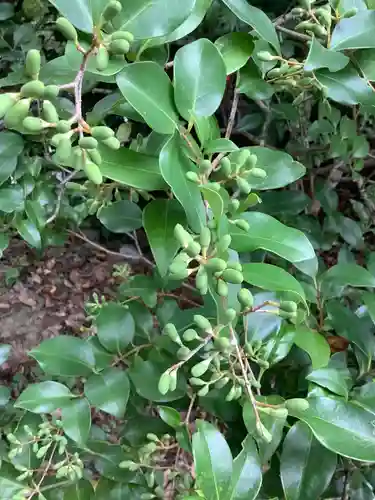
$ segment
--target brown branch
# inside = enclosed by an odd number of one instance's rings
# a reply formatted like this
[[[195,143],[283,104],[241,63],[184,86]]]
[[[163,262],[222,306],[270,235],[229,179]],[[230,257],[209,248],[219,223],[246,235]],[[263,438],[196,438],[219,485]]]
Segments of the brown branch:
[[[289,37],[302,42],[311,41],[312,39],[309,35],[305,35],[305,34],[294,31],[279,25],[275,25],[276,30],[277,30],[289,36]]]

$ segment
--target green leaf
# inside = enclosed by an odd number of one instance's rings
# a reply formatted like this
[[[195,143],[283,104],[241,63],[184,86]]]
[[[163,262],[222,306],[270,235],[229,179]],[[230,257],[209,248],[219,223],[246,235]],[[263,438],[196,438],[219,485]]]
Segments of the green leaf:
[[[7,213],[11,213],[15,211],[18,211],[23,208],[24,204],[24,193],[22,187],[18,185],[16,185],[9,187],[0,189],[0,211]]]
[[[128,200],[122,200],[110,204],[101,209],[98,213],[98,218],[106,228],[115,233],[126,233],[133,231],[142,227],[142,212],[138,205]]]
[[[24,484],[17,480],[17,476],[19,476],[19,471],[15,470],[13,466],[8,463],[4,461],[1,465],[0,472],[0,490],[3,496],[3,500],[13,500],[17,494],[26,489]],[[29,491],[31,495],[31,487]]]
[[[203,493],[206,500],[222,500],[227,497],[233,471],[233,461],[230,449],[223,435],[211,424],[207,422],[199,420],[197,423],[197,432],[194,433],[192,440],[194,463],[197,483],[199,488]]]
[[[9,238],[8,234],[2,233],[0,233],[0,258],[2,258],[5,250],[8,248],[9,244]],[[0,356],[0,365],[1,363],[1,354]],[[1,346],[0,348],[1,350]]]
[[[307,380],[327,389],[335,394],[348,398],[349,391],[353,384],[352,378],[350,373],[347,367],[340,368],[332,366],[327,367],[314,370],[306,377]]]
[[[373,31],[375,26],[375,12],[370,10],[366,10],[359,12],[354,17],[341,19],[333,31],[331,41],[331,49],[336,50],[354,49],[371,48],[375,48],[375,40]]]
[[[109,302],[102,307],[96,319],[96,325],[98,337],[100,342],[109,352],[120,353],[132,342],[135,331],[135,324],[132,316],[128,309],[115,302]]]
[[[126,148],[122,148],[116,151],[103,148],[101,151],[103,155],[103,160],[100,169],[103,175],[109,179],[137,189],[149,191],[165,189],[166,185],[160,172],[158,160],[156,157],[146,155]]]
[[[9,403],[11,396],[11,391],[9,387],[4,386],[0,385],[0,407],[4,407]]]
[[[169,266],[180,246],[174,236],[174,227],[179,223],[185,226],[186,216],[180,204],[177,200],[166,200],[160,199],[151,201],[145,208],[143,214],[143,225],[159,272],[162,278],[167,275]]]
[[[29,352],[29,355],[37,361],[43,371],[52,375],[63,376],[72,376],[76,377],[90,375],[95,366],[95,358],[90,345],[85,341],[79,338],[67,335],[60,335],[60,336],[43,341],[40,345]]]
[[[251,436],[247,436],[242,444],[243,449],[233,461],[233,468],[232,479],[228,494],[225,498],[225,500],[252,500],[257,498],[262,482],[262,470],[256,445],[254,440]]]
[[[115,417],[120,419],[124,417],[128,401],[130,389],[130,384],[127,374],[122,370],[115,368],[109,368],[97,375],[92,375],[86,382],[84,388],[84,392],[91,405]]]
[[[147,61],[145,62],[138,62],[127,65],[116,77],[117,84],[121,92],[134,109],[140,114],[148,125],[154,130],[162,134],[173,134],[177,127],[178,119],[173,100],[173,90],[171,82],[161,66],[154,62]]]
[[[368,287],[375,288],[375,277],[366,269],[356,264],[348,263],[343,263],[333,266],[321,275],[321,284],[324,289],[331,287],[341,287],[343,288],[348,286],[357,287]]]
[[[271,98],[274,93],[274,89],[272,85],[267,82],[263,79],[257,66],[254,61],[250,61],[247,65],[240,70],[240,75],[238,87],[238,91],[244,94],[251,99],[256,101],[259,100],[267,100]]]
[[[18,158],[24,148],[24,142],[22,136],[18,134],[8,131],[3,131],[0,135],[0,157],[1,161],[0,180],[0,184],[4,183],[14,172],[17,166]]]
[[[233,32],[222,36],[215,41],[215,45],[219,50],[223,58],[226,67],[227,75],[233,73],[241,68],[245,65],[252,54],[254,49],[254,44],[253,37],[247,33],[241,32]]]
[[[289,500],[315,500],[321,496],[327,488],[332,478],[336,468],[337,462],[337,458],[336,454],[331,452],[321,445],[319,441],[315,438],[308,426],[302,422],[297,422],[289,431],[284,441],[280,464],[280,473],[285,496]]]
[[[147,494],[148,490],[142,486],[137,485],[132,483],[128,484],[120,482],[111,481],[108,479],[101,477],[95,489],[95,500],[140,500],[143,494]]]
[[[231,140],[223,138],[219,138],[211,141],[206,144],[204,148],[206,154],[221,153],[229,153],[234,151],[238,151],[239,148],[234,144]]]
[[[318,40],[314,37],[311,44],[308,56],[304,64],[304,71],[313,71],[320,68],[328,68],[330,72],[335,72],[340,70],[344,68],[349,62],[349,58],[343,54],[327,49],[320,44]]]
[[[270,43],[279,54],[281,53],[280,45],[277,34],[272,22],[263,11],[250,5],[244,0],[222,0],[225,5],[241,20],[251,26],[260,38],[265,40]]]
[[[171,188],[175,196],[184,208],[188,222],[191,227],[195,232],[199,232],[202,225],[205,225],[205,212],[199,187],[185,178],[188,171],[196,171],[195,165],[186,157],[181,149],[181,139],[176,133],[166,144],[161,151],[159,160],[161,172],[165,180]]]
[[[41,248],[42,242],[40,233],[38,229],[34,223],[28,219],[24,219],[16,222],[16,228],[21,237],[28,243],[33,247],[37,248]]]
[[[8,359],[10,355],[12,348],[12,346],[10,345],[4,344],[0,344],[0,366],[5,363]]]
[[[107,3],[107,0],[77,0],[73,3],[65,0],[49,0],[60,12],[65,17],[75,26],[80,30],[89,33],[93,31],[93,26],[97,24],[100,19],[100,15]]]
[[[327,96],[331,99],[337,102],[348,105],[362,104],[375,105],[375,92],[365,79],[360,77],[357,72],[353,67],[349,66],[332,74],[329,70],[319,70],[315,72],[315,76],[320,83],[322,85],[326,88]]]
[[[93,486],[90,481],[83,479],[67,487],[62,487],[57,484],[56,487],[57,492],[57,496],[52,497],[48,497],[48,500],[93,500],[93,498],[96,498]],[[108,496],[105,500],[109,500]]]
[[[119,291],[121,298],[126,297],[140,297],[148,308],[154,308],[157,303],[157,284],[153,276],[137,275],[132,277],[129,281],[121,285]]]
[[[269,215],[258,212],[249,212],[240,216],[250,224],[251,232],[246,232],[237,228],[231,229],[232,243],[231,247],[239,252],[253,251],[257,249],[262,249],[276,254],[292,263],[298,267],[302,265],[306,262],[312,262],[309,271],[309,275],[315,276],[317,269],[317,262],[314,250],[310,242],[304,234],[296,229],[287,227]]]
[[[205,146],[212,141],[219,140],[221,135],[220,129],[217,120],[215,116],[210,116],[208,117],[195,117],[194,127],[198,137],[199,141],[202,146]]]
[[[81,399],[75,399],[68,404],[62,406],[62,428],[67,436],[78,444],[85,444],[89,437],[91,426],[91,409],[89,403],[85,397]]]
[[[319,369],[327,366],[330,358],[330,347],[324,336],[317,332],[306,327],[300,326],[296,329],[296,334],[293,342],[300,348],[307,352],[311,359],[313,369]]]
[[[211,116],[218,109],[224,94],[226,83],[226,71],[224,62],[220,53],[213,43],[208,40],[202,38],[180,48],[177,52],[174,59],[174,94],[175,102],[180,114],[188,121],[193,120],[195,116]]]
[[[47,381],[29,385],[21,394],[15,403],[15,407],[21,408],[34,413],[50,413],[63,406],[63,404],[69,402],[73,395],[65,385],[52,381]]]
[[[118,59],[110,58],[107,67],[103,70],[98,70],[97,65],[96,57],[89,57],[85,73],[86,74],[94,74],[99,81],[106,81],[106,77],[112,76],[120,72],[125,67],[127,63],[125,59]],[[81,64],[82,64],[82,53],[78,51],[74,43],[72,42],[67,42],[65,50],[65,57],[68,64],[73,71],[78,72]],[[80,42],[81,47],[86,51],[90,49],[90,43]]]
[[[352,403],[339,399],[335,399],[328,397],[309,398],[310,408],[304,411],[290,411],[291,416],[298,418],[307,424],[310,428],[315,436],[324,447],[345,457],[351,458],[355,460],[367,462],[375,462],[375,445],[374,422],[374,414]]]
[[[115,20],[115,26],[123,30],[130,31],[138,39],[149,39],[162,36],[167,35],[179,28],[182,23],[187,19],[194,6],[194,0],[186,0],[182,3],[177,3],[173,0],[139,0],[135,1],[121,0],[123,7],[121,14]]]
[[[359,50],[353,53],[353,59],[359,67],[362,73],[367,79],[371,81],[375,80],[375,68],[373,63],[375,55],[375,50],[371,49]]]
[[[273,265],[262,263],[251,263],[242,265],[243,271],[244,281],[256,287],[275,292],[285,292],[292,295],[292,300],[299,302],[303,302],[306,306],[306,300],[304,291],[300,283],[290,274],[281,268]]]
[[[375,382],[372,381],[354,389],[351,395],[352,401],[369,410],[375,413]]]
[[[165,395],[161,394],[158,389],[158,384],[160,377],[164,371],[164,368],[149,360],[145,361],[139,356],[135,358],[134,362],[128,371],[131,380],[137,393],[142,397],[151,401],[158,402],[167,402],[177,400],[185,396],[186,382],[182,380],[182,375],[178,374],[178,383],[177,388],[174,392],[169,392]]]
[[[206,202],[207,202],[216,220],[220,220],[220,218],[224,213],[224,201],[220,193],[206,186],[202,186],[200,189]]]
[[[159,415],[162,420],[171,427],[175,429],[177,429],[181,427],[182,421],[181,416],[179,412],[173,408],[168,407],[164,406],[160,406],[158,407],[159,413]]]

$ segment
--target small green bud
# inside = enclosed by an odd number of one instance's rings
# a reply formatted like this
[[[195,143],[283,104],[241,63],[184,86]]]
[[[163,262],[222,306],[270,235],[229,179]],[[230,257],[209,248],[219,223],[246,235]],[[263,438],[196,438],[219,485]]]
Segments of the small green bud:
[[[180,337],[176,328],[174,324],[170,323],[168,323],[164,326],[163,330],[163,334],[168,336],[172,341],[181,346],[182,344]]]
[[[103,141],[108,139],[112,137],[114,137],[114,131],[110,128],[106,126],[94,126],[96,127],[92,127],[91,132],[92,137],[99,141]]]
[[[280,301],[280,306],[279,304],[280,309],[284,310],[284,311],[292,313],[296,313],[298,309],[298,308],[297,304],[293,301]]]
[[[68,161],[71,155],[72,151],[72,146],[70,138],[66,137],[65,137],[60,140],[56,150],[56,157],[57,161],[63,163],[63,164]]]
[[[193,377],[189,379],[190,384],[196,386],[203,386],[207,384],[208,383],[198,378]]]
[[[235,399],[236,391],[236,387],[233,385],[229,391],[225,399],[228,402],[233,401],[234,397]]]
[[[231,261],[227,263],[227,267],[230,269],[234,269],[238,271],[242,272],[243,269],[241,263],[233,261]]]
[[[99,71],[103,71],[107,69],[108,68],[109,60],[109,54],[107,48],[104,46],[100,46],[97,53],[96,58],[96,66]]]
[[[276,58],[270,52],[266,51],[261,51],[257,53],[257,58],[262,61],[265,62],[269,62],[274,60]]]
[[[204,227],[201,229],[200,238],[200,243],[202,247],[207,249],[209,246],[211,242],[211,231],[208,227]]]
[[[308,410],[310,406],[309,402],[305,399],[301,398],[293,398],[295,399],[290,399],[285,401],[285,405],[287,409],[288,410],[292,412],[294,411],[299,412],[307,411]]]
[[[111,0],[106,6],[102,12],[102,16],[105,21],[110,21],[116,17],[122,10],[122,4],[117,0]]]
[[[88,149],[86,150],[96,149],[98,146],[98,142],[95,138],[86,136],[80,139],[78,145],[83,149]]]
[[[217,282],[217,286],[216,289],[219,296],[224,297],[224,298],[228,296],[229,292],[229,288],[227,283],[221,279],[220,278]]]
[[[285,408],[278,408],[266,407],[258,406],[258,410],[259,412],[264,414],[269,415],[275,418],[285,419],[288,415],[288,410]]]
[[[170,273],[169,278],[173,280],[181,280],[186,279],[189,275],[190,273],[188,269],[185,269],[181,268],[178,270],[173,270],[173,273],[171,270]]]
[[[118,55],[124,55],[128,53],[130,49],[130,45],[128,41],[119,39],[111,42],[109,47],[109,51],[113,54]]]
[[[62,17],[61,17],[56,20],[56,27],[68,41],[73,41],[71,42],[77,43],[78,37],[77,31],[76,30],[72,24],[66,18]]]
[[[223,377],[222,379],[218,380],[215,384],[215,388],[217,389],[221,389],[225,387],[228,383],[230,380],[230,378],[228,377]]]
[[[246,170],[252,170],[256,165],[258,161],[258,159],[256,155],[251,153],[247,161],[246,162],[245,166]]]
[[[107,139],[102,141],[102,143],[108,147],[113,150],[117,150],[120,148],[121,144],[119,140],[115,137],[111,137]]]
[[[44,83],[38,80],[28,82],[22,86],[20,91],[21,97],[23,97],[42,98],[44,94],[44,90],[45,88]]]
[[[217,339],[216,337],[214,344],[216,349],[217,349],[222,352],[227,352],[227,351],[232,349],[232,347],[231,343],[229,339],[225,337],[218,337]]]
[[[182,346],[177,352],[177,358],[182,361],[187,359],[190,356],[191,352],[189,348],[185,346]]]
[[[8,93],[4,94],[0,94],[0,118],[3,118],[8,111],[14,106],[19,99],[18,94],[12,93]]]
[[[196,276],[195,283],[197,288],[200,292],[202,295],[206,295],[208,291],[208,277],[206,272],[204,268],[201,268],[198,272]]]
[[[209,391],[209,385],[207,385],[203,387],[197,392],[197,394],[199,397],[203,397],[207,395]]]
[[[237,219],[239,220],[234,221],[234,223],[238,228],[243,230],[246,232],[248,232],[250,228],[250,224],[247,221],[242,219]]]
[[[54,134],[51,139],[51,144],[55,147],[57,147],[60,141],[61,140],[66,137],[68,137],[69,136],[65,133],[57,133],[59,134]]]
[[[219,252],[223,252],[227,251],[231,243],[231,236],[228,234],[223,236],[218,240],[217,247],[217,248]]]
[[[314,28],[315,24],[309,21],[301,21],[294,29],[297,31],[310,31]]]
[[[341,18],[350,18],[355,16],[358,12],[358,8],[354,7],[353,7],[342,14]]]
[[[47,100],[43,101],[42,117],[45,121],[49,123],[56,124],[59,122],[59,116],[55,106],[50,102],[50,101]]]
[[[228,283],[239,284],[243,283],[243,274],[239,271],[237,271],[233,269],[227,269],[223,272],[222,276],[222,279]]]
[[[219,165],[219,169],[222,174],[226,177],[230,177],[232,173],[232,168],[231,163],[228,157],[223,157],[225,158],[222,158]]]
[[[168,370],[162,374],[159,380],[158,387],[159,392],[163,395],[165,395],[168,393],[170,386],[171,381],[171,377]]]
[[[189,328],[191,329],[188,329],[184,332],[183,337],[184,341],[189,342],[196,340],[200,340],[200,338],[196,330]]]
[[[201,250],[201,246],[198,242],[194,241],[191,241],[186,248],[186,254],[187,252],[189,256],[194,258],[196,257],[200,254]]]
[[[35,133],[41,132],[43,130],[48,127],[48,123],[41,119],[41,118],[29,116],[23,120],[22,124],[23,126],[28,132]]]
[[[219,183],[215,182],[211,182],[206,185],[206,186],[217,192],[219,192],[221,189],[221,187]]]
[[[200,163],[199,167],[199,171],[204,175],[210,172],[211,172],[212,166],[211,162],[208,160],[204,160]]]
[[[260,168],[255,167],[251,169],[250,175],[251,175],[256,178],[263,179],[267,177],[267,172],[264,170]]]
[[[201,181],[198,174],[196,172],[192,171],[187,171],[185,175],[187,180],[196,184],[200,184],[201,182]]]
[[[99,166],[102,162],[102,158],[100,152],[96,149],[92,149],[87,151],[88,155],[93,162]]]
[[[58,86],[53,84],[51,85],[47,85],[44,90],[44,97],[49,100],[52,100],[58,97],[60,90]]]
[[[240,207],[240,201],[237,199],[232,199],[229,204],[229,208],[228,206],[230,212],[233,213],[237,212]]]
[[[206,373],[211,363],[212,359],[208,357],[208,359],[202,361],[192,367],[191,372],[194,378],[199,378]]]
[[[282,309],[279,309],[278,313],[279,317],[288,320],[292,320],[297,317],[297,312],[292,312],[286,311]]]
[[[213,257],[215,258],[213,258],[209,259],[205,264],[205,268],[212,272],[224,271],[227,267],[227,263],[222,259]]]
[[[169,390],[172,392],[176,390],[177,386],[177,370],[174,370],[170,372],[170,383]]]
[[[86,160],[84,163],[83,168],[86,174],[88,179],[92,182],[97,185],[99,185],[103,183],[103,178],[100,170],[98,166],[94,163],[86,158]]]
[[[247,309],[253,307],[254,303],[254,298],[250,291],[249,290],[245,288],[241,288],[237,295],[238,300],[241,305],[242,306]]]
[[[119,468],[126,469],[131,471],[135,471],[139,469],[140,466],[136,463],[132,461],[126,460],[127,461],[123,461],[119,464]]]
[[[327,36],[327,32],[326,28],[321,25],[315,24],[311,31],[318,37],[325,37]]]
[[[194,321],[195,323],[198,327],[206,332],[212,333],[212,327],[210,322],[208,319],[201,315],[194,315]]]
[[[236,180],[237,186],[239,190],[242,194],[249,194],[251,191],[251,187],[250,185],[245,179],[241,178],[237,178]]]
[[[272,435],[268,429],[260,422],[257,422],[256,425],[256,430],[258,435],[261,439],[267,443],[271,443],[272,441]]]
[[[230,308],[225,311],[224,312],[224,316],[226,320],[228,323],[232,323],[236,318],[237,317],[237,313],[235,309],[231,308]]]
[[[134,39],[134,35],[131,33],[127,31],[117,31],[111,34],[111,40],[117,40],[121,39],[126,40],[130,43],[133,43]]]
[[[56,126],[56,130],[59,134],[57,135],[64,134],[65,134],[71,130],[71,126],[69,122],[66,120],[61,120],[57,122]]]
[[[41,58],[40,51],[35,49],[33,49],[28,51],[25,62],[25,71],[27,75],[34,79],[36,79],[37,78],[40,71],[41,65]]]
[[[237,151],[236,151],[231,154],[231,161],[232,163],[235,167],[235,171],[237,172],[245,165],[249,158],[251,154],[249,150],[247,149],[241,149]]]

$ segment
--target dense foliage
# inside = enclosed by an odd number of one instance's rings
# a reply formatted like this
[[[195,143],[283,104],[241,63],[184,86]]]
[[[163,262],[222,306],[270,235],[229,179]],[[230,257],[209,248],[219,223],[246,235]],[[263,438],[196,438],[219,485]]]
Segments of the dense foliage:
[[[0,2],[1,63],[0,106],[3,128],[0,134],[0,252],[18,235],[39,252],[51,245],[62,245],[71,236],[106,250],[105,239],[120,242],[123,264],[113,269],[119,283],[115,300],[96,296],[87,306],[88,326],[80,337],[68,333],[44,341],[28,353],[35,365],[30,374],[0,385],[0,498],[4,500],[175,499],[238,500],[265,499],[316,500],[321,498],[374,499],[375,486],[375,384],[373,380],[375,348],[375,254],[372,250],[375,213],[372,146],[374,117],[375,2],[371,0],[290,1],[204,0],[26,0],[18,3]],[[103,244],[91,242],[83,228],[101,227]],[[7,362],[12,346],[1,344],[0,365]]]

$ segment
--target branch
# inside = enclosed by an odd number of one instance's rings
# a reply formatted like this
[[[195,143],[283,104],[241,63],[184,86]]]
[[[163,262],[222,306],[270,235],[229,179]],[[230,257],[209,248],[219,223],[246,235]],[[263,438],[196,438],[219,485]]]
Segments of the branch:
[[[289,37],[302,42],[311,41],[312,39],[310,36],[300,33],[297,32],[284,27],[276,24],[275,26],[276,30],[277,30],[289,36]]]

